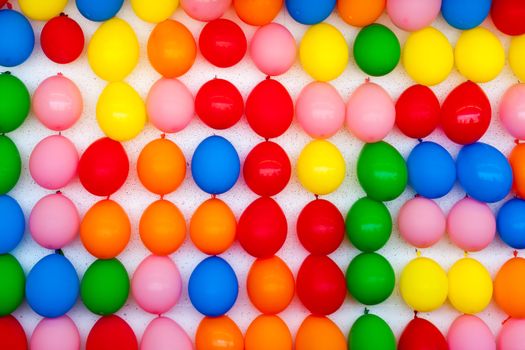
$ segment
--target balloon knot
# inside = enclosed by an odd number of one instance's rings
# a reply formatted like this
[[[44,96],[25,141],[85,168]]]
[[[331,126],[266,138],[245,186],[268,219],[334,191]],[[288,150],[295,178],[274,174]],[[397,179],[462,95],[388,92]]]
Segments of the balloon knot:
[[[166,138],[166,134],[164,133],[162,133],[160,137],[161,139],[165,139]]]
[[[468,251],[464,250],[464,257],[468,257],[468,253],[469,255]]]
[[[216,194],[212,194],[211,197],[213,199],[215,199],[217,197]]]
[[[106,200],[110,200],[110,196],[109,194],[106,198]]]
[[[61,11],[60,16],[67,17],[69,16],[63,12],[62,13]]]
[[[266,137],[265,139],[264,137],[265,142],[268,142],[269,140],[270,139]]]
[[[164,200],[164,194],[161,194],[160,196],[160,200]]]
[[[58,134],[60,137],[62,135],[61,131],[59,131]]]
[[[417,319],[418,317],[418,311],[416,310],[414,310],[414,319]]]
[[[423,139],[421,138],[416,139],[418,140],[418,142],[422,143],[423,141]]]
[[[61,195],[63,193],[59,190],[57,190],[56,193],[57,195]]]
[[[366,83],[370,83],[371,80],[370,77],[366,77],[365,80]]]
[[[1,74],[4,74],[11,75],[11,72],[10,71],[6,71]]]
[[[419,192],[418,194],[417,192],[414,196],[415,198],[419,198],[420,196]]]
[[[514,141],[515,144],[518,145],[520,144],[520,140],[516,138]]]
[[[513,251],[513,256],[516,258],[518,255],[518,251],[516,250]]]
[[[316,200],[320,199],[319,198],[319,195],[318,194],[314,194]]]
[[[7,9],[12,10],[13,8],[12,4],[8,2],[6,4]]]
[[[502,321],[501,324],[503,325],[512,318],[510,317],[512,316],[507,316],[507,318]]]
[[[267,80],[271,79],[271,76],[269,75],[267,75],[265,79]]]
[[[420,250],[416,248],[415,250],[417,258],[418,257],[422,256],[421,255],[421,251]]]
[[[365,315],[369,314],[370,310],[369,309],[365,307],[364,312]]]
[[[62,250],[61,249],[57,249],[56,251],[55,249],[55,254],[58,254],[64,256],[64,254]]]
[[[63,73],[62,72],[58,72],[57,75],[59,76],[63,76]]]

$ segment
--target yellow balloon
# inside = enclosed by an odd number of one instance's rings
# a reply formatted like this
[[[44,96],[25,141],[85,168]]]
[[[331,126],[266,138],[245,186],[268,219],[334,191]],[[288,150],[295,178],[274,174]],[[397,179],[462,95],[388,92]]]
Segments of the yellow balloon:
[[[345,162],[343,157],[339,150],[334,145],[327,141],[323,140],[314,140],[307,145],[302,151],[297,162],[297,172],[299,180],[304,188],[317,195],[322,195],[330,193],[334,191],[340,186],[344,179],[345,175]]]
[[[525,33],[523,35],[512,37],[510,45],[509,54],[509,62],[512,69],[514,73],[518,78],[521,82],[525,82]]]
[[[448,281],[446,273],[440,265],[430,258],[422,257],[417,257],[408,263],[402,271],[400,279],[400,292],[405,302],[413,309],[420,312],[428,312],[440,308],[447,299],[448,289]]]
[[[316,80],[321,81],[329,81],[338,77],[345,70],[348,63],[349,55],[349,50],[345,39],[339,30],[330,24],[325,23],[321,23],[312,26],[307,30],[302,39],[300,45],[299,54],[301,63],[305,71]]]
[[[153,1],[149,0],[131,0],[131,3],[133,10],[138,17],[147,22],[154,23],[158,23],[170,18],[175,11],[179,4],[179,0],[157,0]]]
[[[94,34],[88,46],[88,60],[92,69],[98,76],[107,81],[119,81],[124,79],[134,69],[138,62],[139,56],[139,43],[134,31],[130,25],[124,20],[117,18],[112,18],[101,25]]]
[[[478,83],[488,82],[498,76],[505,64],[505,55],[503,46],[497,37],[486,28],[478,27],[470,30],[463,31],[456,44],[455,51],[455,60],[457,69],[465,78]]]
[[[405,69],[408,75],[415,81],[420,84],[430,86],[438,84],[447,78],[453,68],[454,62],[454,56],[452,47],[447,38],[440,32],[432,27],[427,27],[410,34],[403,47],[402,60]]]
[[[69,0],[18,0],[20,8],[24,15],[33,20],[47,21],[48,20],[59,15],[63,11],[67,4]]]
[[[484,310],[491,301],[493,292],[493,285],[491,277],[489,273],[483,265],[476,260],[469,258],[464,258],[457,261],[451,268],[448,273],[449,289],[448,296],[452,306],[462,313],[469,314],[475,314]]]
[[[99,125],[102,130],[108,137],[117,141],[126,141],[132,139],[139,134],[144,127],[147,119],[145,105],[138,93],[129,85],[123,82],[112,82],[107,85],[100,95],[97,103],[96,112],[97,120]]]

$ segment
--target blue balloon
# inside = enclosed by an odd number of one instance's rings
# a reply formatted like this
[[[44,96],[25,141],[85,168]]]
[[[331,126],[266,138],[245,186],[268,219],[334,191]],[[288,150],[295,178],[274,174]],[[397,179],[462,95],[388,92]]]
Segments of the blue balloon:
[[[492,146],[481,142],[477,142],[472,144],[464,146],[460,151],[456,161],[458,178],[461,185],[469,196],[481,202],[493,203],[502,200],[511,190],[513,178],[511,167],[506,157],[498,150]]]
[[[191,169],[193,178],[197,185],[204,191],[211,194],[221,194],[227,191],[233,187],[238,179],[240,171],[240,159],[235,149],[229,141],[222,137],[218,136],[211,136],[202,141],[198,146],[193,155],[192,160]]]
[[[35,39],[34,33],[30,23],[22,14],[16,11],[8,9],[0,10],[0,66],[11,67],[19,65],[28,59],[32,52],[34,47]]]
[[[235,303],[238,295],[238,281],[234,271],[228,263],[222,258],[216,256],[212,256],[201,261],[193,271],[190,277],[188,287],[190,300],[194,307],[201,313],[207,316],[214,317],[223,315],[230,310]]]
[[[56,253],[44,257],[32,268],[27,277],[26,288],[26,298],[29,305],[35,312],[44,317],[51,318],[59,317],[67,313],[76,303],[79,293],[79,279],[74,267],[69,260],[62,255]]]
[[[458,29],[463,30],[471,29],[481,24],[487,17],[490,11],[492,0],[442,0],[442,4],[441,9],[442,15],[449,25]]]
[[[454,160],[447,150],[437,143],[431,142],[421,142],[413,148],[407,160],[408,178],[410,186],[421,196],[432,199],[441,197],[449,193],[453,186],[456,180],[456,169]]]
[[[325,20],[332,12],[336,4],[336,0],[286,0],[286,8],[294,20],[302,24],[311,25],[319,23]]]
[[[25,229],[25,221],[24,214],[20,206],[15,199],[7,195],[0,195],[0,254],[5,254],[15,249],[22,239]]]
[[[92,21],[100,22],[108,20],[114,17],[118,13],[121,8],[123,4],[124,0],[76,0],[76,4],[79,11],[84,17]]]
[[[497,215],[497,230],[501,238],[506,244],[515,249],[525,249],[525,201],[521,199],[515,198],[506,202],[500,209]]]

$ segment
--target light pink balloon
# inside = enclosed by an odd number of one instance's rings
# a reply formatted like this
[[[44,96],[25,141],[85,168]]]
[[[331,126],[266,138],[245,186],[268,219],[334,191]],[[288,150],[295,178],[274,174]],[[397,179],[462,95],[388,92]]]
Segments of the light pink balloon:
[[[250,55],[256,66],[260,70],[265,74],[271,76],[275,76],[280,75],[288,71],[295,61],[297,51],[295,39],[286,27],[276,23],[270,23],[259,28],[255,33],[250,43]]]
[[[81,116],[83,109],[83,101],[80,91],[73,81],[60,74],[48,78],[43,81],[34,92],[32,102],[32,107],[35,114],[42,124],[51,130],[60,131],[66,130],[75,124]]]
[[[486,324],[478,317],[471,315],[461,315],[454,320],[449,329],[447,337],[447,341],[449,346],[449,350],[496,350],[496,341],[494,335]]]
[[[440,13],[441,5],[441,0],[388,0],[386,6],[387,13],[394,24],[401,29],[408,31],[416,31],[430,25]]]
[[[470,198],[466,197],[455,204],[450,211],[447,218],[447,231],[452,242],[461,249],[471,252],[479,251],[485,248],[493,241],[496,231],[496,220],[492,211],[488,205]]]
[[[140,263],[132,278],[132,294],[138,305],[144,310],[153,314],[162,314],[170,310],[178,301],[180,297],[182,289],[182,280],[178,269],[175,264],[169,257],[150,255]]]
[[[185,331],[179,325],[179,324],[169,318],[163,317],[158,317],[151,321],[145,330],[141,341],[140,348],[142,350],[193,350],[193,345],[191,340]]]
[[[47,137],[39,142],[32,151],[29,161],[29,168],[31,175],[37,184],[47,189],[56,190],[64,187],[76,176],[79,157],[78,153],[73,143],[66,137],[59,135],[53,135]]]
[[[157,128],[163,132],[168,133],[172,133],[180,131],[186,127],[194,116],[195,112],[194,105],[194,98],[192,94],[184,84],[176,79],[161,78],[151,87],[146,100],[146,105],[149,121]]]
[[[511,318],[504,323],[499,333],[497,340],[497,350],[523,350],[525,342],[525,319],[517,319]]]
[[[445,215],[440,207],[432,200],[422,197],[416,197],[404,203],[399,212],[397,221],[399,230],[402,237],[410,244],[418,248],[426,248],[431,246],[438,242],[445,233],[446,225],[446,220]]]
[[[30,350],[76,350],[80,349],[80,334],[74,322],[66,315],[56,318],[45,318],[41,320],[33,331],[30,341]]]
[[[516,84],[507,89],[501,100],[499,112],[500,118],[503,124],[510,134],[514,137],[521,140],[525,140],[525,84],[522,83]]]
[[[231,4],[231,0],[181,0],[181,6],[186,13],[191,17],[197,20],[202,21],[208,22],[221,17],[229,8]]]
[[[395,122],[395,106],[393,100],[383,88],[375,83],[365,82],[356,89],[351,95],[347,105],[346,118],[347,125],[350,131],[359,139],[364,142],[369,143],[377,142],[386,137],[393,127]]]

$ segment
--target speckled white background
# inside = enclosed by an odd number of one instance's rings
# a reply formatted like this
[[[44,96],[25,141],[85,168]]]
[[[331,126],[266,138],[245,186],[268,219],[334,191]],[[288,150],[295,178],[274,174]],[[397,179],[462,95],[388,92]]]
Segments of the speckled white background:
[[[103,135],[96,122],[95,109],[98,96],[106,84],[90,70],[85,52],[76,62],[63,66],[55,64],[44,56],[37,41],[33,55],[22,65],[10,70],[24,81],[32,93],[45,78],[60,72],[74,81],[81,89],[85,106],[81,120],[72,128],[62,133],[73,141],[80,153],[92,142]],[[137,138],[124,144],[131,162],[131,171],[126,183],[112,198],[120,203],[128,213],[133,227],[131,240],[126,250],[118,258],[125,264],[130,276],[148,252],[141,243],[138,233],[138,224],[142,211],[157,198],[143,187],[138,180],[135,167],[138,154],[147,143],[161,134],[149,124]],[[23,169],[20,181],[10,194],[18,200],[28,218],[34,204],[49,192],[39,187],[31,178],[28,169],[28,160],[33,147],[42,139],[52,133],[30,115],[22,127],[9,135],[16,143],[22,155]],[[247,56],[237,65],[228,69],[215,68],[199,55],[194,67],[181,79],[194,94],[202,84],[216,76],[230,80],[237,86],[245,97],[264,76]],[[196,117],[186,129],[168,137],[182,148],[188,161],[199,142],[208,136],[217,133],[229,139],[237,150],[242,160],[261,139],[248,126],[245,119],[229,130],[217,132],[208,128]],[[295,232],[296,219],[301,209],[314,197],[304,190],[294,175],[284,191],[275,197],[287,215],[289,230],[287,241],[278,253],[296,274],[302,261],[307,253],[298,242]],[[347,163],[347,176],[338,191],[324,197],[336,204],[345,216],[352,203],[365,194],[356,180],[356,160],[362,144],[345,129],[330,139],[341,151]],[[128,21],[135,30],[141,45],[140,63],[126,80],[145,98],[150,87],[160,76],[149,64],[146,52],[146,44],[153,25],[137,19],[127,1],[118,16]],[[507,65],[498,78],[481,86],[491,100],[494,112],[490,129],[481,140],[494,145],[507,155],[513,146],[513,138],[503,130],[498,120],[497,111],[503,91],[517,80]],[[244,331],[257,313],[247,297],[245,285],[246,276],[253,259],[236,243],[224,256],[236,271],[240,285],[239,298],[229,314]],[[385,319],[398,336],[412,316],[412,311],[403,302],[397,289],[387,301],[370,309]],[[196,187],[189,171],[186,180],[178,190],[165,197],[179,206],[188,221],[195,208],[209,196]],[[395,227],[390,240],[380,252],[393,264],[397,278],[404,265],[416,256],[414,248],[402,241]],[[192,338],[202,316],[192,307],[185,288],[179,303],[166,315],[177,320]],[[487,249],[470,255],[481,261],[494,276],[501,265],[511,256],[512,251],[497,238]],[[422,254],[438,261],[446,270],[465,254],[445,237],[434,247],[423,250]],[[310,140],[295,121],[286,133],[275,140],[285,149],[294,165],[301,150]],[[181,270],[185,286],[194,267],[205,257],[188,240],[172,257]],[[30,234],[26,233],[23,241],[14,252],[27,273],[38,260],[50,252],[32,241]],[[241,177],[233,189],[220,197],[230,205],[238,218],[242,211],[257,196],[248,189]],[[395,100],[412,82],[400,64],[391,74],[371,80],[383,86]],[[367,78],[351,60],[345,72],[333,83],[346,102],[351,92]],[[148,322],[155,317],[142,311],[131,298],[118,314],[126,319],[140,338]],[[364,307],[348,297],[339,311],[330,316],[346,335],[354,321],[363,311]],[[283,83],[295,99],[301,90],[311,79],[301,68],[298,61],[290,71],[276,79]],[[80,277],[95,259],[85,251],[78,238],[63,250],[75,267]],[[75,202],[82,216],[99,199],[84,190],[76,178],[63,192]],[[77,324],[84,340],[98,316],[89,312],[79,300],[69,314]],[[444,332],[459,313],[447,303],[441,309],[421,316],[428,318]],[[307,313],[296,296],[291,305],[281,315],[294,334]],[[346,238],[342,245],[331,257],[344,270],[358,252]],[[65,12],[82,26],[86,37],[86,45],[99,24],[82,18],[71,0]],[[479,316],[497,333],[506,316],[493,303]],[[406,157],[417,141],[404,137],[395,129],[386,139]],[[24,303],[15,314],[30,335],[40,318]],[[432,88],[442,102],[449,91],[464,79],[454,70],[445,82]],[[283,10],[275,21],[288,27],[299,42],[307,26],[298,24]],[[334,12],[326,21],[338,26],[351,46],[359,30],[344,23]],[[179,7],[173,17],[188,26],[196,38],[204,24],[191,19]],[[445,212],[465,194],[457,184],[451,193],[438,201]],[[433,25],[445,34],[454,46],[460,32],[447,25],[440,16]],[[441,144],[455,156],[460,148],[451,142],[438,130],[429,138]],[[415,194],[408,188],[403,196],[387,204],[395,219],[400,206]],[[231,8],[225,17],[240,23],[249,41],[256,28],[242,23]],[[379,21],[394,30],[402,45],[408,33],[398,30],[384,14]],[[488,19],[484,24],[499,36],[507,50],[510,39],[496,31]],[[32,22],[37,39],[44,23]],[[491,206],[496,210],[502,203]]]

